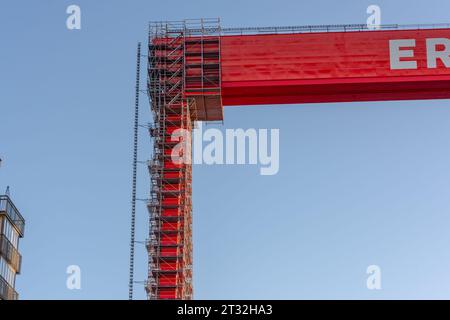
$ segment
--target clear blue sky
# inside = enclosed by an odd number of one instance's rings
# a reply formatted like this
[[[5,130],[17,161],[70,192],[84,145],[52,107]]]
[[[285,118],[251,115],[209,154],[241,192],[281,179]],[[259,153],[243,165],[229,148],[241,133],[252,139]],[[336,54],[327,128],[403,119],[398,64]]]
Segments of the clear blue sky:
[[[274,176],[261,176],[255,166],[195,166],[194,171],[194,273],[195,297],[199,299],[234,298],[375,298],[450,298],[450,100],[433,101],[326,104],[231,108],[225,110],[225,128],[280,128],[280,173]],[[76,1],[1,1],[0,6],[0,153],[5,160],[0,172],[0,191],[10,184],[13,198],[27,220],[26,237],[22,240],[23,274],[17,277],[17,289],[23,299],[127,299],[133,91],[136,41],[146,41],[147,21],[220,16],[223,26],[263,26],[356,23],[365,23],[367,5],[374,3],[382,6],[382,23],[428,23],[449,22],[449,1],[288,1],[284,0],[204,1]],[[380,265],[382,272],[382,291],[369,291],[366,287],[366,267],[372,264]],[[66,6],[80,4],[82,12],[82,31],[66,30]],[[78,264],[82,270],[82,289],[71,291],[66,288],[66,266]],[[146,254],[144,246],[137,245],[136,280],[146,280]],[[147,212],[143,203],[138,203],[138,241],[147,238]],[[141,166],[139,174],[139,197],[147,198],[149,181],[146,168]],[[140,159],[148,159],[150,152],[150,139],[142,131]],[[142,95],[142,123],[150,120],[148,100]],[[137,284],[136,297],[145,298],[143,286]]]

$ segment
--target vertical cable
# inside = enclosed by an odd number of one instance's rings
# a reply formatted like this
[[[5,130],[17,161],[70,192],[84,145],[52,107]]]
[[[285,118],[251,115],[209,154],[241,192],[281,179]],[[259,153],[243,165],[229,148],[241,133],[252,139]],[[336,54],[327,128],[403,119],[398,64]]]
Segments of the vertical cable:
[[[141,49],[141,43],[138,41],[137,50],[136,79],[135,96],[134,130],[133,151],[133,162],[132,185],[131,217],[130,240],[130,253],[129,276],[129,300],[133,300],[134,278],[134,260],[135,238],[136,203],[137,175],[138,140],[139,114],[139,104],[140,82],[140,71]]]

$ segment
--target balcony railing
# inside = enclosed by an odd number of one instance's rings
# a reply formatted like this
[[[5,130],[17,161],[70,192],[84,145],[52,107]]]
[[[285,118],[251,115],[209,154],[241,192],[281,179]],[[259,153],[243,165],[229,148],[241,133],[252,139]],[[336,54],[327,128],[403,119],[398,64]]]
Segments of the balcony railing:
[[[11,287],[1,275],[0,278],[0,300],[18,300],[19,297],[17,292],[16,292],[12,286]]]
[[[6,216],[10,219],[12,223],[16,228],[22,238],[24,234],[25,222],[24,218],[22,216],[9,197],[9,196],[4,195],[0,195],[0,215],[2,214],[6,214]]]
[[[21,268],[21,264],[22,258],[19,252],[4,234],[0,234],[0,256],[4,257],[5,259],[17,273],[20,273]]]

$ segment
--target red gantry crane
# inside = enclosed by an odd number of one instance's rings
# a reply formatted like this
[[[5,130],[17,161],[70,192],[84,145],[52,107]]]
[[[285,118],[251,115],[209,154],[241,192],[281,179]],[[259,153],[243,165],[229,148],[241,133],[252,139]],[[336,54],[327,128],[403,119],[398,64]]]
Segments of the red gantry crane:
[[[149,299],[193,299],[192,278],[192,164],[173,162],[171,155],[174,147],[184,137],[174,138],[171,133],[180,128],[190,133],[196,121],[222,121],[223,106],[275,104],[428,99],[450,99],[450,25],[383,26],[378,30],[368,30],[367,25],[345,25],[255,28],[221,28],[218,18],[177,22],[158,22],[150,24],[148,55],[148,89],[154,121],[150,130],[154,145],[153,158],[149,163],[151,178],[151,195],[148,205],[150,216],[150,234],[147,243],[149,266],[146,289]]]

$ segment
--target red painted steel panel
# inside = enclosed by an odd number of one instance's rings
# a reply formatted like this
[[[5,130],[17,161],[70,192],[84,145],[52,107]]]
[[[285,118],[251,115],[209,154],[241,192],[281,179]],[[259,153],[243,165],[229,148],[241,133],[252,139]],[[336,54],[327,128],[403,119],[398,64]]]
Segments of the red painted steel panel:
[[[180,239],[178,235],[176,234],[162,234],[161,237],[161,244],[164,245],[174,245],[178,244]]]
[[[179,250],[175,247],[163,247],[161,248],[160,249],[160,256],[163,257],[175,257],[182,254],[182,250]]]
[[[181,169],[182,167],[182,165],[177,163],[175,163],[170,160],[168,161],[164,161],[164,169],[169,169],[167,170],[176,169]]]
[[[180,215],[180,213],[178,209],[174,209],[164,208],[161,213],[161,215],[163,218],[176,217]]]
[[[161,231],[175,231],[179,230],[183,228],[183,224],[180,222],[161,222]]]
[[[383,31],[310,33],[296,34],[221,36],[222,101],[224,105],[276,104],[290,103],[395,100],[450,98],[450,68],[445,67],[441,60],[437,59],[437,68],[431,69],[427,67],[426,39],[435,38],[450,38],[450,29],[427,29],[425,30],[405,30]],[[415,48],[402,47],[401,50],[414,49],[414,58],[400,58],[403,61],[417,60],[417,69],[409,70],[391,70],[390,61],[389,40],[415,39]],[[437,45],[436,51],[445,49]]]
[[[180,171],[172,172],[168,171],[170,172],[165,171],[163,174],[164,179],[173,180],[178,180],[182,177],[182,173]]]
[[[177,274],[167,274],[163,276],[159,279],[159,281],[161,285],[170,286],[176,285],[177,279]]]
[[[175,289],[161,288],[159,289],[158,298],[161,299],[175,299],[177,298],[176,294],[176,290]]]

